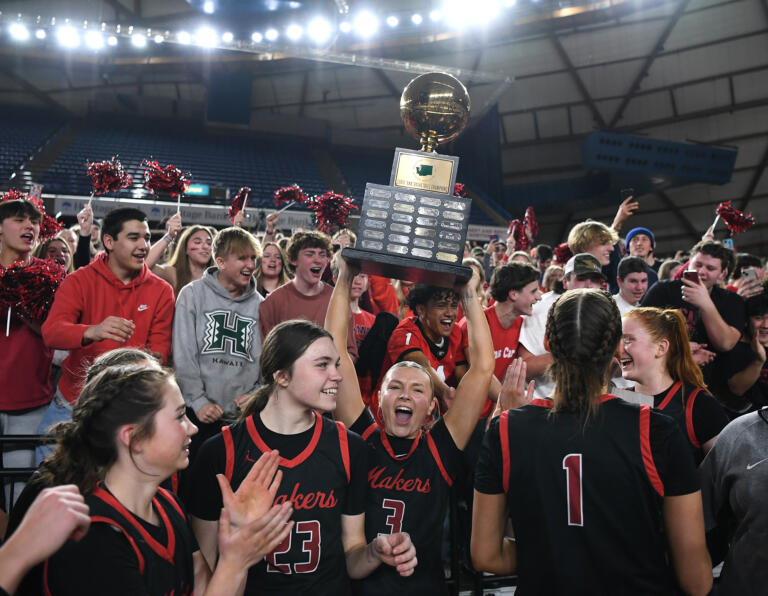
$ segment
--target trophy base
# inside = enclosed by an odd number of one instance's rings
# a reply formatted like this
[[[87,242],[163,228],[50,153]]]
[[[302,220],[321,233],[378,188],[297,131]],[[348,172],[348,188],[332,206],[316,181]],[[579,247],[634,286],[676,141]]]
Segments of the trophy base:
[[[470,267],[434,262],[430,262],[420,259],[388,254],[382,252],[348,247],[343,249],[342,254],[347,260],[358,265],[363,273],[442,287],[453,287],[455,283],[467,282],[471,277],[473,272]]]

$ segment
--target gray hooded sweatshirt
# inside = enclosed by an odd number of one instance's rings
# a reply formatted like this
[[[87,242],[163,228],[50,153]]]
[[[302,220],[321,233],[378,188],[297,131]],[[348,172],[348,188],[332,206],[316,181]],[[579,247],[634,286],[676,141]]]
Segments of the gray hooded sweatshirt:
[[[173,329],[172,357],[177,381],[186,403],[197,413],[208,402],[219,405],[230,418],[238,413],[233,400],[240,395],[253,391],[259,384],[259,361],[261,350],[261,341],[259,329],[259,308],[263,299],[256,289],[256,284],[253,278],[243,295],[235,298],[218,282],[218,267],[208,268],[201,279],[192,282],[181,289],[177,298]]]

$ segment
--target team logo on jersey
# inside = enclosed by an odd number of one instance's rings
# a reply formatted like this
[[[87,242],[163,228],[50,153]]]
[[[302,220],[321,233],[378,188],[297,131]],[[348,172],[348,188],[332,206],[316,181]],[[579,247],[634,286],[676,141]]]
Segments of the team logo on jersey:
[[[205,313],[206,323],[203,349],[201,354],[217,354],[228,353],[233,356],[241,357],[253,363],[250,353],[250,349],[257,320],[226,310],[221,310]]]
[[[379,466],[369,470],[368,477],[369,484],[372,489],[385,489],[398,491],[428,493],[431,491],[431,487],[429,477],[423,480],[418,478],[404,478],[402,469],[399,468],[395,476],[386,474],[387,468],[383,466]]]

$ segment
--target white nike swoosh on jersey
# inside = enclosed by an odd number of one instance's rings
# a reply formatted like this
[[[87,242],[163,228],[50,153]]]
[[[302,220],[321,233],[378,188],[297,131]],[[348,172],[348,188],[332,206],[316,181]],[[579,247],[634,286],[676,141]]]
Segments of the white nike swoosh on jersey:
[[[139,306],[137,310],[140,312],[148,309],[148,305],[144,304],[143,304]]]
[[[766,461],[768,461],[768,457],[765,458],[753,464],[747,464],[746,469],[749,470],[753,469],[753,468]]]

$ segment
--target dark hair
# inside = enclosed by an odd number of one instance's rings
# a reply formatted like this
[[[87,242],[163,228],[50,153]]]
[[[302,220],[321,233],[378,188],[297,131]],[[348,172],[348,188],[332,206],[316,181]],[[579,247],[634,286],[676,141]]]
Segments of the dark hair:
[[[319,248],[325,250],[329,259],[332,255],[332,245],[330,240],[326,234],[316,231],[309,232],[298,232],[291,237],[290,242],[285,250],[289,260],[293,262],[297,260],[300,251],[309,248]]]
[[[104,237],[108,235],[116,240],[118,235],[122,230],[125,222],[135,220],[142,222],[148,221],[145,213],[141,210],[129,207],[122,207],[111,210],[106,216],[101,231],[101,240],[104,245]]]
[[[747,253],[738,253],[736,256],[736,264],[731,276],[735,280],[739,279],[742,274],[742,269],[751,267],[762,268],[763,264],[760,258],[754,255]]]
[[[540,273],[538,269],[530,265],[517,262],[509,262],[495,269],[490,282],[489,291],[492,298],[497,302],[505,302],[508,298],[509,292],[514,290],[519,291],[532,282],[538,282]]]
[[[749,317],[763,316],[768,313],[768,280],[762,281],[762,291],[758,294],[747,298],[745,302],[747,315]]]
[[[9,218],[16,217],[28,217],[34,222],[39,223],[42,219],[42,213],[32,202],[22,199],[16,199],[7,201],[0,203],[0,223]]]
[[[281,371],[287,371],[291,374],[293,365],[316,340],[323,338],[333,339],[330,333],[315,323],[300,319],[295,319],[282,322],[275,326],[269,333],[263,343],[259,362],[261,379],[264,384],[252,393],[242,410],[240,420],[244,419],[254,413],[261,411],[266,405],[275,388],[274,376]]]
[[[712,240],[702,240],[695,245],[691,250],[691,260],[694,260],[696,254],[704,254],[721,260],[721,269],[726,270],[729,275],[734,269],[735,260],[734,251],[724,246],[721,242]]]
[[[644,260],[640,257],[626,256],[620,260],[617,269],[617,278],[623,281],[626,277],[628,275],[632,273],[648,273],[648,267]]]
[[[138,365],[107,367],[86,383],[73,409],[72,421],[60,423],[54,426],[52,432],[57,438],[56,452],[40,466],[41,478],[44,486],[75,484],[83,494],[91,493],[117,458],[116,436],[120,427],[129,424],[136,424],[136,430],[131,438],[131,446],[135,442],[151,436],[154,430],[154,415],[163,407],[163,388],[174,377],[168,369]]]
[[[554,254],[551,246],[547,244],[541,244],[535,247],[535,259],[542,263],[548,260],[553,258]]]
[[[415,313],[415,307],[421,305],[426,305],[432,299],[438,300],[442,298],[449,299],[458,298],[457,294],[452,289],[448,288],[418,283],[412,286],[406,298],[406,305]]]
[[[622,332],[621,318],[616,303],[607,292],[593,289],[568,290],[555,301],[548,314],[546,326],[546,336],[554,361],[548,370],[555,382],[553,413],[560,411],[571,412],[583,416],[586,422],[599,406],[601,394],[606,383],[609,366],[614,355]]]

